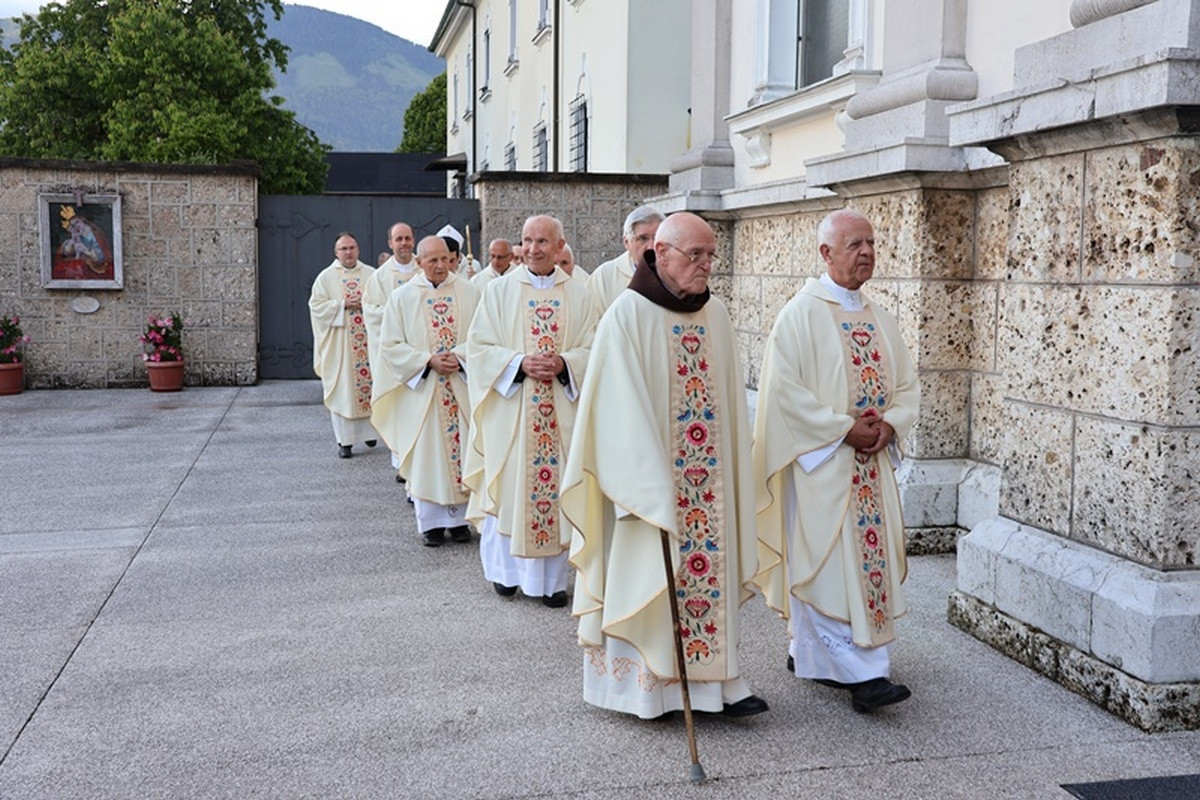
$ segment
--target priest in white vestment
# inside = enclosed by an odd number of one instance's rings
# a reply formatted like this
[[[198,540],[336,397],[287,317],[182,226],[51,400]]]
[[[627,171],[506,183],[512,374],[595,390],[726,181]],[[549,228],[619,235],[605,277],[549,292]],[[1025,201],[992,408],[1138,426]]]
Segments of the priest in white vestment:
[[[569,244],[564,244],[555,260],[555,266],[568,274],[572,279],[586,284],[589,276],[586,270],[579,269],[575,259],[573,251]]]
[[[728,311],[707,289],[715,247],[714,232],[704,220],[688,212],[669,216],[658,229],[654,249],[644,255],[628,288],[603,315],[597,331],[564,478],[563,509],[575,529],[569,559],[577,571],[573,609],[584,654],[584,701],[649,719],[683,707],[675,646],[683,647],[691,705],[696,710],[743,717],[767,711],[767,702],[753,695],[743,676],[739,650],[739,606],[750,597],[756,562],[749,423],[743,372]],[[668,587],[661,534],[669,533],[672,579]],[[673,628],[668,590],[676,595],[682,628]]]
[[[819,251],[828,271],[819,280],[810,278],[781,312],[768,339],[759,389],[754,459],[762,572],[756,579],[769,605],[790,620],[791,643],[788,664],[797,676],[850,692],[853,708],[864,712],[902,701],[912,694],[906,686],[890,682],[890,650],[895,637],[894,620],[907,611],[900,585],[906,577],[905,534],[895,473],[900,463],[900,449],[918,414],[919,386],[913,365],[893,316],[875,304],[860,290],[875,270],[874,232],[868,220],[856,211],[845,209],[829,214],[818,227]]]
[[[665,216],[653,206],[645,205],[637,208],[628,214],[624,222],[622,236],[624,251],[615,258],[599,265],[587,278],[588,289],[601,315],[610,306],[627,286],[633,276],[635,266],[641,259],[644,252],[653,248],[657,229]]]
[[[373,447],[378,436],[370,423],[372,382],[369,353],[369,339],[362,304],[364,287],[376,269],[358,260],[359,248],[355,236],[341,232],[335,241],[335,260],[318,274],[313,284],[309,302],[311,327],[313,331],[313,363],[315,372],[322,382],[324,405],[329,408],[340,458],[350,458],[353,444],[361,442]]]
[[[489,262],[488,266],[476,274],[471,280],[472,284],[481,291],[489,283],[497,278],[504,276],[513,267],[514,255],[513,247],[508,239],[498,238],[490,242],[488,252]]]
[[[384,312],[378,352],[382,371],[376,376],[372,421],[399,460],[399,471],[406,479],[423,543],[432,548],[443,544],[447,536],[454,542],[470,542],[470,530],[466,522],[467,492],[462,481],[462,455],[468,422],[465,339],[476,305],[477,293],[467,280],[453,273],[454,258],[440,237],[432,236],[421,240],[417,259],[421,272],[392,293]]]
[[[511,595],[519,588],[526,596],[541,597],[548,607],[563,607],[567,602],[569,532],[560,514],[561,471],[567,456],[579,387],[583,381],[595,325],[595,310],[584,286],[554,267],[554,259],[564,242],[561,222],[550,216],[534,216],[525,222],[523,236],[526,265],[487,285],[468,336],[467,355],[472,416],[466,480],[473,493],[470,517],[480,521],[480,552],[485,576],[500,595]]]
[[[389,228],[388,241],[391,253],[368,280],[363,293],[362,306],[368,332],[368,349],[373,379],[379,381],[382,367],[378,360],[378,339],[384,310],[392,291],[413,277],[418,271],[414,253],[415,240],[411,227],[403,222],[396,222]],[[392,467],[398,470],[399,464],[396,454],[392,451]],[[397,470],[396,481],[403,482]]]

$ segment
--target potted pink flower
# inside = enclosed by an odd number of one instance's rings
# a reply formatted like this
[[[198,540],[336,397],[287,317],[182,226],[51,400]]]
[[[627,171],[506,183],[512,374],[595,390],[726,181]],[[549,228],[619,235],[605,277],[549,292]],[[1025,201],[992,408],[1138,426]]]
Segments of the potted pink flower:
[[[22,352],[22,346],[31,340],[21,330],[19,317],[15,315],[0,317],[0,395],[20,393],[23,389],[24,377],[24,366]]]
[[[175,312],[160,318],[152,314],[148,317],[146,331],[138,338],[145,348],[142,357],[147,366],[151,391],[178,391],[182,389],[184,374],[184,357],[182,347],[182,333],[185,322],[179,313]]]

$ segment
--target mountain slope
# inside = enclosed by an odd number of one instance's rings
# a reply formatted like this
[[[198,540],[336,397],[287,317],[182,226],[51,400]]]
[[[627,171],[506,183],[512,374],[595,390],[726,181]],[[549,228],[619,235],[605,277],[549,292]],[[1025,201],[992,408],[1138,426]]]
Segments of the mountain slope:
[[[296,113],[299,121],[314,130],[320,139],[337,151],[394,151],[403,136],[403,114],[413,96],[425,88],[431,79],[444,70],[444,62],[423,47],[389,33],[369,23],[337,13],[307,7],[284,4],[285,13],[280,21],[270,20],[269,34],[290,47],[287,73],[276,75],[278,95],[285,98],[284,106]]]

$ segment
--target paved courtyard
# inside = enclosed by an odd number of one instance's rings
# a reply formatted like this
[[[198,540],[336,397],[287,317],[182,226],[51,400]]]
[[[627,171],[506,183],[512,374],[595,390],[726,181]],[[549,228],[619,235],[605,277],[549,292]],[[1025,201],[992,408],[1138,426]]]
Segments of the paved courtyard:
[[[474,798],[513,797],[1066,798],[1059,784],[1200,772],[1200,732],[1147,735],[946,624],[946,597],[953,587],[953,556],[912,558],[908,589],[912,613],[901,621],[893,675],[915,691],[912,700],[870,716],[856,714],[841,693],[794,679],[784,671],[786,629],[757,598],[743,607],[745,676],[773,710],[750,720],[698,717],[699,756],[711,780],[698,791],[687,782],[689,761],[680,715],[647,722],[587,707],[581,700],[582,660],[569,614],[524,598],[499,598],[481,576],[476,542],[433,549],[422,547],[383,447],[339,460],[316,380],[155,394],[142,390],[34,391],[0,399],[0,793],[2,800],[82,798]]]

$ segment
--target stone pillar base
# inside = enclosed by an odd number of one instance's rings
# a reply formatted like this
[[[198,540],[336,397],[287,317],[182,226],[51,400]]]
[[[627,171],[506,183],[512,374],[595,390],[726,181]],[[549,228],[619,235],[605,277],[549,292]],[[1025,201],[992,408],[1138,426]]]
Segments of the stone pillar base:
[[[1146,731],[1200,730],[1200,574],[1193,570],[1159,571],[999,516],[978,524],[957,544],[957,591],[951,596],[949,618],[953,624]]]
[[[954,591],[949,597],[948,621],[952,624],[1024,665],[1057,682],[1137,727],[1150,733],[1200,729],[1200,683],[1153,684],[1142,681],[1095,658],[960,591]]]

